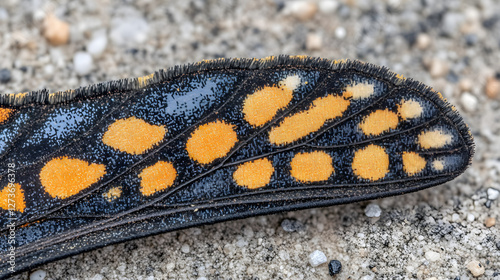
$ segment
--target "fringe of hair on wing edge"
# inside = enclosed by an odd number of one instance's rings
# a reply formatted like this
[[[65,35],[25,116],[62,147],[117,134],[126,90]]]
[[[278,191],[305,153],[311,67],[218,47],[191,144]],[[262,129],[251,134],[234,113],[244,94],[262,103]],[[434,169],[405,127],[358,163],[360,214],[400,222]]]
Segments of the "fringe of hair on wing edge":
[[[230,69],[244,69],[253,70],[279,68],[294,67],[334,71],[343,70],[352,70],[377,77],[399,86],[407,86],[425,94],[428,98],[444,110],[444,114],[454,122],[469,148],[471,161],[474,151],[474,143],[469,129],[462,118],[444,98],[432,88],[410,78],[405,78],[391,71],[386,66],[380,66],[355,60],[334,60],[305,56],[278,55],[260,59],[252,58],[221,58],[182,65],[178,65],[167,69],[162,69],[146,76],[133,78],[127,78],[99,83],[68,90],[51,93],[46,89],[22,93],[0,94],[0,106],[19,107],[34,104],[55,104],[67,102],[75,99],[86,98],[126,91],[138,90],[174,79],[179,76],[204,71]]]

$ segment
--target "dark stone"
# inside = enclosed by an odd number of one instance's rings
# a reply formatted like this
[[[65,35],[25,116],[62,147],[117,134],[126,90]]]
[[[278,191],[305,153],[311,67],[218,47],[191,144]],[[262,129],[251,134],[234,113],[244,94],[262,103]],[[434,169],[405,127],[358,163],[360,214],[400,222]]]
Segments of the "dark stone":
[[[0,83],[8,83],[11,79],[11,71],[9,70],[10,69],[4,68],[0,70]]]
[[[329,266],[329,272],[331,276],[334,276],[340,273],[342,268],[341,262],[337,260],[331,260],[329,263],[328,268]]]
[[[476,34],[469,34],[465,35],[465,40],[467,45],[469,46],[473,46],[477,44],[478,40],[478,38]]]

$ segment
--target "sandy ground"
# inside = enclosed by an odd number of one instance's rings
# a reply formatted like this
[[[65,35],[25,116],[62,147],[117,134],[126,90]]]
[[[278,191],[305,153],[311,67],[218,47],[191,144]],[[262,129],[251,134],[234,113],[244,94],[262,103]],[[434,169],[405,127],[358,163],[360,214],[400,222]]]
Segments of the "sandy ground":
[[[312,268],[307,257],[315,250],[323,251],[327,258],[341,261],[343,268],[337,279],[473,279],[466,264],[476,259],[486,268],[480,279],[500,279],[500,199],[488,201],[487,188],[500,189],[500,115],[498,85],[500,77],[500,3],[493,0],[468,1],[464,0],[430,1],[393,0],[297,1],[260,0],[252,1],[159,1],[152,0],[126,1],[85,1],[1,0],[0,8],[0,92],[7,93],[46,88],[56,91],[107,80],[144,75],[161,68],[218,57],[262,57],[279,54],[301,54],[335,59],[352,58],[386,66],[397,72],[421,81],[440,91],[460,111],[471,128],[476,142],[476,155],[470,170],[450,183],[413,194],[374,201],[383,210],[380,218],[368,218],[364,211],[368,202],[259,217],[179,231],[107,247],[42,266],[31,278],[38,279],[93,279],[330,279],[327,263]],[[43,22],[51,13],[68,24],[70,29],[69,42],[59,46],[52,46],[43,35]],[[283,230],[281,220],[292,217],[306,226],[304,230],[290,233]],[[486,218],[496,218],[497,225],[485,227]],[[31,274],[25,273],[13,279],[26,279]]]

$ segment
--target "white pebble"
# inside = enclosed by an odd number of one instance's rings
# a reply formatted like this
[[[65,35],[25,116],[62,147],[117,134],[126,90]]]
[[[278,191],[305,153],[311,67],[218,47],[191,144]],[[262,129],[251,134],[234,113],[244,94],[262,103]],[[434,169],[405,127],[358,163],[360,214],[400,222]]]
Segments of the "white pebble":
[[[184,253],[189,253],[190,251],[190,246],[187,244],[183,244],[181,247],[181,251]]]
[[[500,195],[500,191],[496,189],[492,188],[488,188],[487,193],[488,199],[491,200],[496,200],[499,196]]]
[[[467,264],[467,267],[475,278],[476,277],[483,275],[485,272],[485,268],[479,261],[473,260]]]
[[[365,215],[368,217],[380,217],[381,213],[381,211],[380,207],[376,204],[372,204],[374,203],[367,205],[365,209]]]
[[[332,13],[338,8],[339,4],[336,0],[321,0],[318,4],[319,10],[321,13],[328,14]]]
[[[132,17],[127,19],[123,19],[119,18],[112,21],[112,28],[110,33],[110,37],[113,42],[114,43],[120,46],[137,46],[146,42],[149,29],[149,26],[145,19],[138,17]]]
[[[427,34],[425,33],[421,33],[417,36],[417,39],[416,43],[418,48],[422,50],[427,49],[430,45],[432,41],[431,37]]]
[[[327,259],[325,255],[322,251],[316,250],[314,252],[309,255],[309,264],[310,262],[311,266],[316,267],[322,264],[327,262]]]
[[[345,38],[346,36],[346,29],[344,27],[340,26],[335,29],[335,34],[336,38],[341,39]]]
[[[95,275],[90,279],[93,280],[102,280],[104,278],[101,274],[97,274]]]
[[[309,50],[320,50],[322,47],[323,46],[322,37],[317,34],[311,33],[307,35],[306,42],[306,49]]]
[[[248,242],[246,241],[242,238],[240,239],[236,242],[236,246],[240,248],[246,247],[248,244]]]
[[[475,220],[475,216],[472,214],[468,214],[467,217],[467,221],[469,222],[473,222]]]
[[[425,254],[425,258],[429,261],[433,262],[439,260],[440,258],[440,254],[436,252],[432,251],[427,251]]]
[[[462,95],[460,100],[463,108],[467,111],[469,112],[473,112],[476,110],[478,102],[477,98],[475,96],[468,92],[464,92]]]
[[[74,55],[73,59],[74,67],[75,72],[80,75],[84,75],[89,74],[92,69],[93,65],[93,61],[92,57],[89,53],[85,52],[78,52]]]
[[[104,30],[100,31],[99,31],[94,34],[92,39],[87,45],[87,51],[91,54],[95,56],[99,56],[102,54],[105,49],[107,45],[107,38],[106,34]]]
[[[363,280],[373,280],[373,276],[369,275],[366,275],[361,278]]]
[[[460,219],[460,218],[459,214],[455,213],[452,215],[452,221],[455,222],[459,221]]]
[[[198,278],[196,279],[198,280],[209,280],[205,277],[200,277]]]
[[[45,279],[47,273],[45,272],[47,271],[41,270],[38,270],[34,271],[34,272],[30,274],[30,280],[41,280]]]
[[[318,9],[318,8],[317,4],[312,2],[299,0],[300,1],[287,1],[284,13],[286,14],[290,14],[302,21],[306,21],[312,19],[316,13]]]

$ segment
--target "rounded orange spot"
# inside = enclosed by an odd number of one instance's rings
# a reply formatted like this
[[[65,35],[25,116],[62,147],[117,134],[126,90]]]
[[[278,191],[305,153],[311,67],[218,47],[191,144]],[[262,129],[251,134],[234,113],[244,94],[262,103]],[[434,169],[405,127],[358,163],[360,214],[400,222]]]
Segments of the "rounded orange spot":
[[[274,173],[274,168],[270,160],[263,158],[264,159],[259,159],[249,162],[244,163],[238,166],[237,170],[233,174],[233,178],[238,185],[246,187],[250,189],[254,189],[266,186],[270,182],[272,174]]]
[[[14,109],[4,108],[0,108],[0,124],[3,123],[8,120],[8,119],[12,114],[14,111]]]
[[[365,135],[373,135],[377,136],[391,129],[395,129],[398,125],[399,122],[397,114],[387,109],[383,110],[377,110],[373,112],[369,115],[365,117],[359,126]]]
[[[362,149],[355,152],[352,167],[354,174],[364,179],[375,181],[384,178],[389,171],[389,157],[384,148],[376,145],[371,144]]]
[[[163,139],[167,130],[165,127],[161,126],[152,125],[140,119],[133,117],[122,119],[116,121],[108,127],[108,129],[104,134],[102,139],[103,143],[111,147],[120,151],[135,155],[144,153],[158,143]]]
[[[414,152],[403,152],[402,156],[403,164],[403,169],[408,175],[412,175],[416,174],[420,172],[424,169],[426,165],[426,161],[423,157],[418,154]]]
[[[22,213],[24,212],[26,206],[25,201],[24,192],[20,184],[16,183],[13,184],[9,184],[0,191],[0,208],[11,211],[18,211]]]
[[[432,162],[432,166],[434,170],[439,171],[443,171],[445,166],[445,164],[443,160],[435,160]]]
[[[122,187],[114,187],[110,189],[105,193],[103,193],[103,197],[109,202],[110,202],[120,197],[121,197],[122,191]]]
[[[446,133],[439,129],[435,129],[437,130],[426,131],[422,132],[418,137],[417,141],[420,146],[425,149],[434,148],[441,148],[448,144],[452,143],[452,135]]]
[[[141,186],[140,190],[142,194],[148,196],[152,195],[173,185],[174,182],[177,176],[177,172],[172,163],[168,162],[160,161],[155,164],[142,170],[142,172],[138,175],[141,179]]]
[[[66,157],[59,157],[51,160],[44,166],[39,174],[42,186],[43,186],[48,194],[54,198],[59,198],[64,199],[74,195],[96,183],[100,178],[106,174],[105,165],[101,164],[96,164],[77,159],[73,159]]]
[[[412,100],[402,100],[400,104],[398,104],[398,113],[402,120],[405,120],[419,117],[423,114],[423,109],[421,105],[418,101]]]
[[[361,99],[367,98],[371,96],[374,92],[374,85],[372,84],[363,83],[359,83],[354,85],[346,87],[343,94],[346,98]]]
[[[291,166],[291,176],[295,178],[296,180],[304,183],[308,183],[324,181],[328,180],[331,175],[334,171],[332,163],[333,161],[331,156],[326,153],[322,151],[315,151],[308,153],[299,153],[295,155],[290,164]]]
[[[236,132],[234,130],[234,126],[230,124],[227,124],[223,121],[216,121],[202,125],[195,130],[191,135],[186,144],[186,149],[191,159],[192,159],[202,164],[207,164],[212,162],[216,159],[223,157],[231,150],[238,140]]]
[[[278,86],[267,86],[246,97],[244,102],[242,111],[247,122],[254,126],[261,126],[270,121],[276,115],[277,111],[287,106],[293,97],[293,92],[300,83],[300,78],[297,76],[290,76],[280,82]]]
[[[277,145],[284,144],[288,144],[306,136],[309,134],[318,130],[324,125],[326,121],[342,116],[343,112],[346,110],[350,103],[350,101],[341,96],[328,95],[328,96],[314,100],[312,105],[308,110],[300,112],[284,119],[279,126],[272,128],[269,134],[270,142]]]

